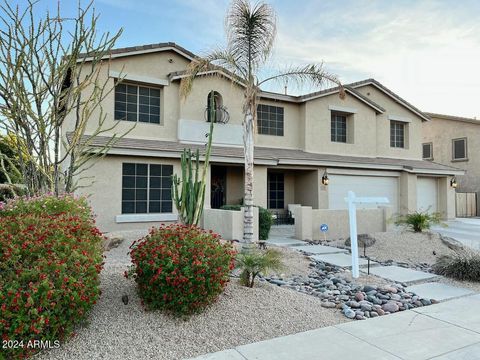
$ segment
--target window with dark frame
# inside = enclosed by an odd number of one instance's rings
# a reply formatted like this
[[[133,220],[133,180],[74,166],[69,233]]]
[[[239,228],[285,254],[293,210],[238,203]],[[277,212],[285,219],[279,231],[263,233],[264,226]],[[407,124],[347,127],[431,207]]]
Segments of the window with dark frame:
[[[267,135],[284,136],[284,108],[280,107],[262,104],[258,104],[257,109],[257,124],[259,134]]]
[[[268,174],[268,199],[269,209],[284,209],[284,173],[272,172]]]
[[[453,160],[465,160],[468,158],[467,153],[467,138],[461,138],[459,139],[453,139],[452,142],[452,150]]]
[[[172,196],[171,192],[173,168],[173,165],[146,164],[133,163],[123,163],[122,170],[122,214],[168,213],[172,213]]]
[[[405,123],[397,121],[390,121],[390,146],[394,148],[405,148]]]
[[[426,143],[422,144],[422,158],[426,160],[432,160],[433,158],[433,144],[431,143]]]
[[[332,112],[331,115],[331,141],[336,142],[347,143],[347,116],[344,114]]]
[[[115,107],[114,116],[115,120],[122,120],[127,121],[160,124],[160,90],[159,88],[122,83],[115,86]]]

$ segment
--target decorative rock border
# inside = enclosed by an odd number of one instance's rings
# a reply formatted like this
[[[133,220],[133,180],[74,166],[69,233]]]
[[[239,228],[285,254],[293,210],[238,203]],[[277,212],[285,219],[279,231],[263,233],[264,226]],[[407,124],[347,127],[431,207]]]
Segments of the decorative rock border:
[[[361,320],[389,314],[418,307],[427,306],[438,302],[433,299],[424,299],[411,292],[406,291],[402,284],[395,284],[379,287],[367,285],[361,285],[339,276],[347,270],[340,267],[333,266],[317,260],[312,260],[310,264],[312,271],[308,277],[295,276],[289,279],[285,279],[274,276],[264,278],[264,280],[276,285],[321,298],[321,307],[341,309],[346,318]]]

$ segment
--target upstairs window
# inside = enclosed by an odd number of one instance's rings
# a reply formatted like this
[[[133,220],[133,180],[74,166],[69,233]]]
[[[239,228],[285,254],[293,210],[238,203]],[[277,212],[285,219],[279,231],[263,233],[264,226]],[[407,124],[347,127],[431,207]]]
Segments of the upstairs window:
[[[265,135],[284,136],[284,108],[270,105],[259,104],[257,107],[257,113],[258,133]]]
[[[172,213],[172,198],[171,191],[172,183],[173,165],[129,163],[124,163],[122,170],[122,214],[168,213]]]
[[[425,143],[423,144],[422,145],[422,158],[425,160],[433,160],[433,144],[431,143]]]
[[[405,123],[397,121],[390,121],[390,146],[394,148],[405,148]]]
[[[331,115],[331,141],[336,142],[347,143],[347,116],[344,114],[332,112]]]
[[[453,160],[455,161],[466,160],[468,159],[467,152],[467,138],[461,138],[457,139],[453,139],[452,142],[452,146]]]
[[[213,95],[213,99],[214,109],[216,110],[215,114],[215,118],[213,119],[215,123],[220,122],[221,122],[222,118],[222,113],[221,108],[223,105],[223,100],[221,94],[214,90]],[[212,121],[210,111],[212,92],[209,92],[208,96],[207,97],[207,122],[211,122]]]
[[[122,83],[117,85],[115,88],[115,120],[123,120],[127,121],[160,124],[160,88],[143,86],[131,84],[126,84]]]

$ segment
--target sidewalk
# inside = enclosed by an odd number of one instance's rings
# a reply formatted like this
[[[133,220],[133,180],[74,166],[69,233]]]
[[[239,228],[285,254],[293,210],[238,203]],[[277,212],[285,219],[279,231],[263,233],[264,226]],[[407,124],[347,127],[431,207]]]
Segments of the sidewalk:
[[[241,346],[231,349],[198,357],[194,360],[331,360],[367,359],[371,360],[406,359],[431,359],[480,360],[480,295],[477,294],[425,307],[362,321],[356,321]]]

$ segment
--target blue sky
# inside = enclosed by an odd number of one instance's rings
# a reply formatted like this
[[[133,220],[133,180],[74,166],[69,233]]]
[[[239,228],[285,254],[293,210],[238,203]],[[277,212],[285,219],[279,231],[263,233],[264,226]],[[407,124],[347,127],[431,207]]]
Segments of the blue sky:
[[[472,0],[453,1],[363,0],[305,0],[301,1],[279,0],[270,2],[278,13],[278,33],[275,50],[269,67],[284,68],[290,65],[324,61],[327,69],[336,74],[345,83],[373,77],[422,110],[480,118],[480,22],[477,17],[480,12],[480,1]],[[161,0],[96,0],[95,6],[100,15],[100,30],[113,32],[123,26],[124,32],[118,43],[118,47],[173,41],[197,54],[224,43],[224,17],[230,1],[194,0],[165,1]],[[77,4],[77,0],[60,0],[62,9],[67,13],[71,13]],[[57,4],[55,0],[41,0],[39,9]]]

